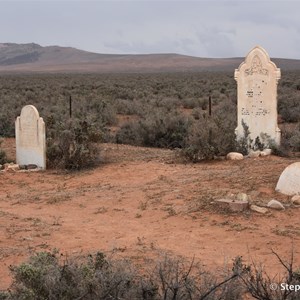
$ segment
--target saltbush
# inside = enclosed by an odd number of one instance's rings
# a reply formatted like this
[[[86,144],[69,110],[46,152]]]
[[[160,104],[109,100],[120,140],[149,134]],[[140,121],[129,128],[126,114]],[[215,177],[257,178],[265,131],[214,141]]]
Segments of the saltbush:
[[[223,101],[215,107],[213,105],[213,111],[211,116],[209,116],[207,111],[198,109],[193,111],[194,120],[187,133],[181,152],[184,157],[193,162],[197,162],[203,160],[208,160],[213,159],[217,156],[226,155],[228,152],[236,150],[237,147],[235,139],[236,139],[235,132],[236,123],[235,118],[236,112],[236,108],[234,103],[228,99],[227,101]]]
[[[300,151],[300,123],[291,134],[290,138],[289,139],[289,146],[291,147],[292,151]]]
[[[197,162],[203,160],[210,160],[215,158],[215,156],[225,155],[229,152],[234,150],[235,144],[235,139],[234,128],[230,122],[225,123],[218,117],[201,117],[193,123],[186,137],[184,145],[182,149],[181,153],[184,157],[193,162]]]
[[[67,300],[80,299],[130,299],[131,287],[133,280],[133,276],[130,265],[124,261],[115,263],[106,259],[103,253],[99,252],[93,256],[90,256],[82,260],[67,259],[61,260],[57,252],[50,253],[48,252],[40,252],[31,257],[28,262],[23,263],[19,266],[11,267],[14,280],[10,291],[6,293],[2,293],[2,299],[28,299],[50,300],[63,299]]]
[[[296,300],[300,298],[295,289],[283,289],[281,284],[298,287],[300,283],[300,269],[295,267],[293,254],[288,261],[272,250],[284,271],[276,276],[270,276],[262,264],[255,263],[245,264],[240,256],[236,257],[233,261],[232,268],[224,267],[223,271],[212,273],[204,269],[199,262],[193,260],[189,262],[182,258],[171,257],[166,255],[157,261],[154,265],[147,264],[141,269],[137,269],[131,261],[109,259],[101,252],[83,257],[67,257],[59,255],[58,251],[36,253],[26,262],[10,267],[13,281],[9,289],[0,292],[0,300],[51,300],[62,299],[67,300],[80,299],[91,300],[95,299],[104,300],[110,299],[121,300],[129,299],[142,300],[188,300],[192,299],[207,300],[217,299],[222,300],[230,300],[247,299],[251,296],[259,300]]]
[[[60,123],[58,124],[53,123],[51,127],[50,122],[47,131],[47,165],[51,167],[67,169],[81,169],[95,165],[99,160],[99,147],[97,144],[101,138],[101,133],[99,129],[85,121],[80,121],[78,122],[70,120],[65,124]]]
[[[3,141],[2,140],[0,137],[0,163],[1,165],[5,163],[6,163],[6,154],[4,150],[2,148],[1,150],[1,145]]]
[[[157,108],[146,115],[143,119],[123,125],[117,133],[116,138],[117,143],[123,143],[135,145],[155,147],[166,148],[179,148],[183,147],[184,141],[189,129],[191,123],[191,119],[185,116],[174,109],[170,111],[161,108]]]
[[[136,145],[187,149],[187,156],[194,160],[204,156],[210,158],[217,153],[223,153],[227,149],[231,149],[226,141],[232,142],[232,128],[236,126],[236,92],[237,88],[232,73],[213,72],[199,73],[189,73],[157,74],[69,74],[7,75],[0,77],[0,136],[14,136],[14,123],[23,106],[29,104],[35,105],[45,121],[48,135],[48,121],[54,115],[56,124],[64,124],[69,115],[69,100],[72,95],[72,119],[75,124],[85,121],[102,132],[102,141],[114,141]],[[285,72],[284,78],[279,81],[278,92],[278,110],[284,122],[299,122],[300,111],[299,90],[299,72]],[[59,147],[58,133],[54,139],[51,135],[51,142],[55,147],[48,145],[54,157],[62,154],[60,148],[68,148],[63,145]],[[208,115],[208,99],[210,95],[212,100],[212,119],[209,123],[207,130],[199,127],[204,125],[203,117]],[[129,115],[134,115],[131,122],[124,124],[120,130],[116,131],[117,120],[121,118],[116,114]],[[73,130],[64,125],[60,131],[66,139],[76,139],[76,135]],[[291,141],[287,141],[291,150],[297,151],[299,139],[296,132],[286,137],[293,137]],[[218,138],[221,127],[228,139]],[[67,164],[69,168],[79,168],[80,164]],[[103,128],[113,127],[111,136]],[[76,153],[85,153],[84,147]],[[213,139],[208,140],[210,131]],[[200,132],[204,134],[199,142]],[[226,146],[215,144],[225,142]],[[194,108],[192,112],[184,108]],[[50,160],[47,165],[52,165]]]
[[[28,262],[10,268],[13,276],[13,283],[7,291],[0,292],[0,299],[15,300],[51,300],[62,299],[67,300],[80,299],[91,300],[95,299],[104,300],[113,299],[117,300],[126,299],[157,300],[162,299],[169,300],[208,299],[232,300],[241,299],[242,290],[238,283],[238,272],[227,270],[218,277],[202,269],[201,266],[193,261],[189,263],[182,259],[166,256],[157,262],[155,266],[144,266],[148,271],[137,270],[130,261],[109,259],[101,252],[86,257],[68,258],[59,256],[58,252],[40,252],[31,257]]]

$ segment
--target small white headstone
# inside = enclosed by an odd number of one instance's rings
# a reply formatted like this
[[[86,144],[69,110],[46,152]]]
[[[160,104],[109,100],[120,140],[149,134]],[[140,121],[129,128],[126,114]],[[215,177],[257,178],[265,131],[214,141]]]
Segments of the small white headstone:
[[[21,115],[17,118],[15,123],[16,145],[16,156],[17,164],[22,165],[36,164],[39,168],[46,169],[46,143],[45,124],[42,118],[40,118],[37,109],[32,105],[27,105],[22,108]]]
[[[296,162],[288,166],[282,173],[279,179],[276,187],[276,191],[288,195],[295,195],[300,194],[300,162]]]
[[[280,145],[280,130],[277,124],[277,85],[281,75],[280,69],[271,61],[267,52],[261,46],[256,46],[247,55],[244,62],[240,64],[239,68],[235,70],[235,79],[237,82],[238,93],[237,94],[238,101],[237,106],[238,118],[236,131],[236,135],[238,140],[244,137],[244,128],[243,124],[247,125],[250,132],[249,138],[253,141],[249,146],[253,146],[257,137],[259,137],[260,142],[268,142],[262,140],[262,134],[267,139],[271,139],[275,141],[276,144]]]

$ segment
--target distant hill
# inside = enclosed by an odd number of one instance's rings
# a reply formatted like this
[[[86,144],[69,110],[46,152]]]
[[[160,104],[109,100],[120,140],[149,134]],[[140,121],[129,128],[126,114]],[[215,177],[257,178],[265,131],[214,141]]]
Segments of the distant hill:
[[[142,72],[175,72],[196,71],[234,71],[245,58],[203,58],[174,54],[153,54],[131,55],[98,54],[67,47],[51,46],[43,47],[34,43],[26,44],[0,43],[0,73],[13,72],[13,73],[34,72],[67,72],[95,72],[99,73]],[[273,61],[283,70],[300,70],[300,60],[274,58]]]

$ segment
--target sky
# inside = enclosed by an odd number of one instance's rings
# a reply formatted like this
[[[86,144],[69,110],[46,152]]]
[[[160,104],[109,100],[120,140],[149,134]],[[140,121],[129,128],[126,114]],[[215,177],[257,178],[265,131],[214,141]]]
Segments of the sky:
[[[0,43],[29,43],[33,42],[45,46],[54,45],[72,47],[96,53],[126,54],[175,53],[200,57],[244,57],[254,46],[259,45],[265,48],[271,57],[290,58],[300,59],[300,0],[270,0],[266,1],[246,0],[233,1],[227,0],[194,1],[186,0],[177,1],[143,0],[128,1],[102,0],[95,1],[77,0],[60,1],[56,0],[48,1],[44,0],[28,1],[0,0]]]

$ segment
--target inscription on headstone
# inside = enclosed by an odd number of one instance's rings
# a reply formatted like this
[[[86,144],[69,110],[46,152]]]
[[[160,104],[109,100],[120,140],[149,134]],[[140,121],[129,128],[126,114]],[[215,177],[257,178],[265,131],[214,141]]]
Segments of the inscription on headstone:
[[[21,114],[16,120],[15,126],[16,140],[16,157],[18,165],[25,165],[34,164],[43,169],[47,168],[46,167],[46,147],[45,124],[43,119],[39,117],[39,114],[36,108],[32,105],[27,105],[22,108]]]
[[[244,61],[235,72],[235,79],[237,82],[237,93],[238,99],[237,112],[238,116],[236,132],[237,139],[241,139],[244,135],[244,130],[243,123],[248,126],[250,133],[250,138],[252,141],[251,147],[257,138],[262,142],[268,142],[261,140],[263,136],[268,139],[274,140],[275,144],[280,144],[280,130],[277,124],[277,85],[281,75],[280,70],[273,62],[271,62],[268,54],[262,47],[256,46],[249,52]]]

